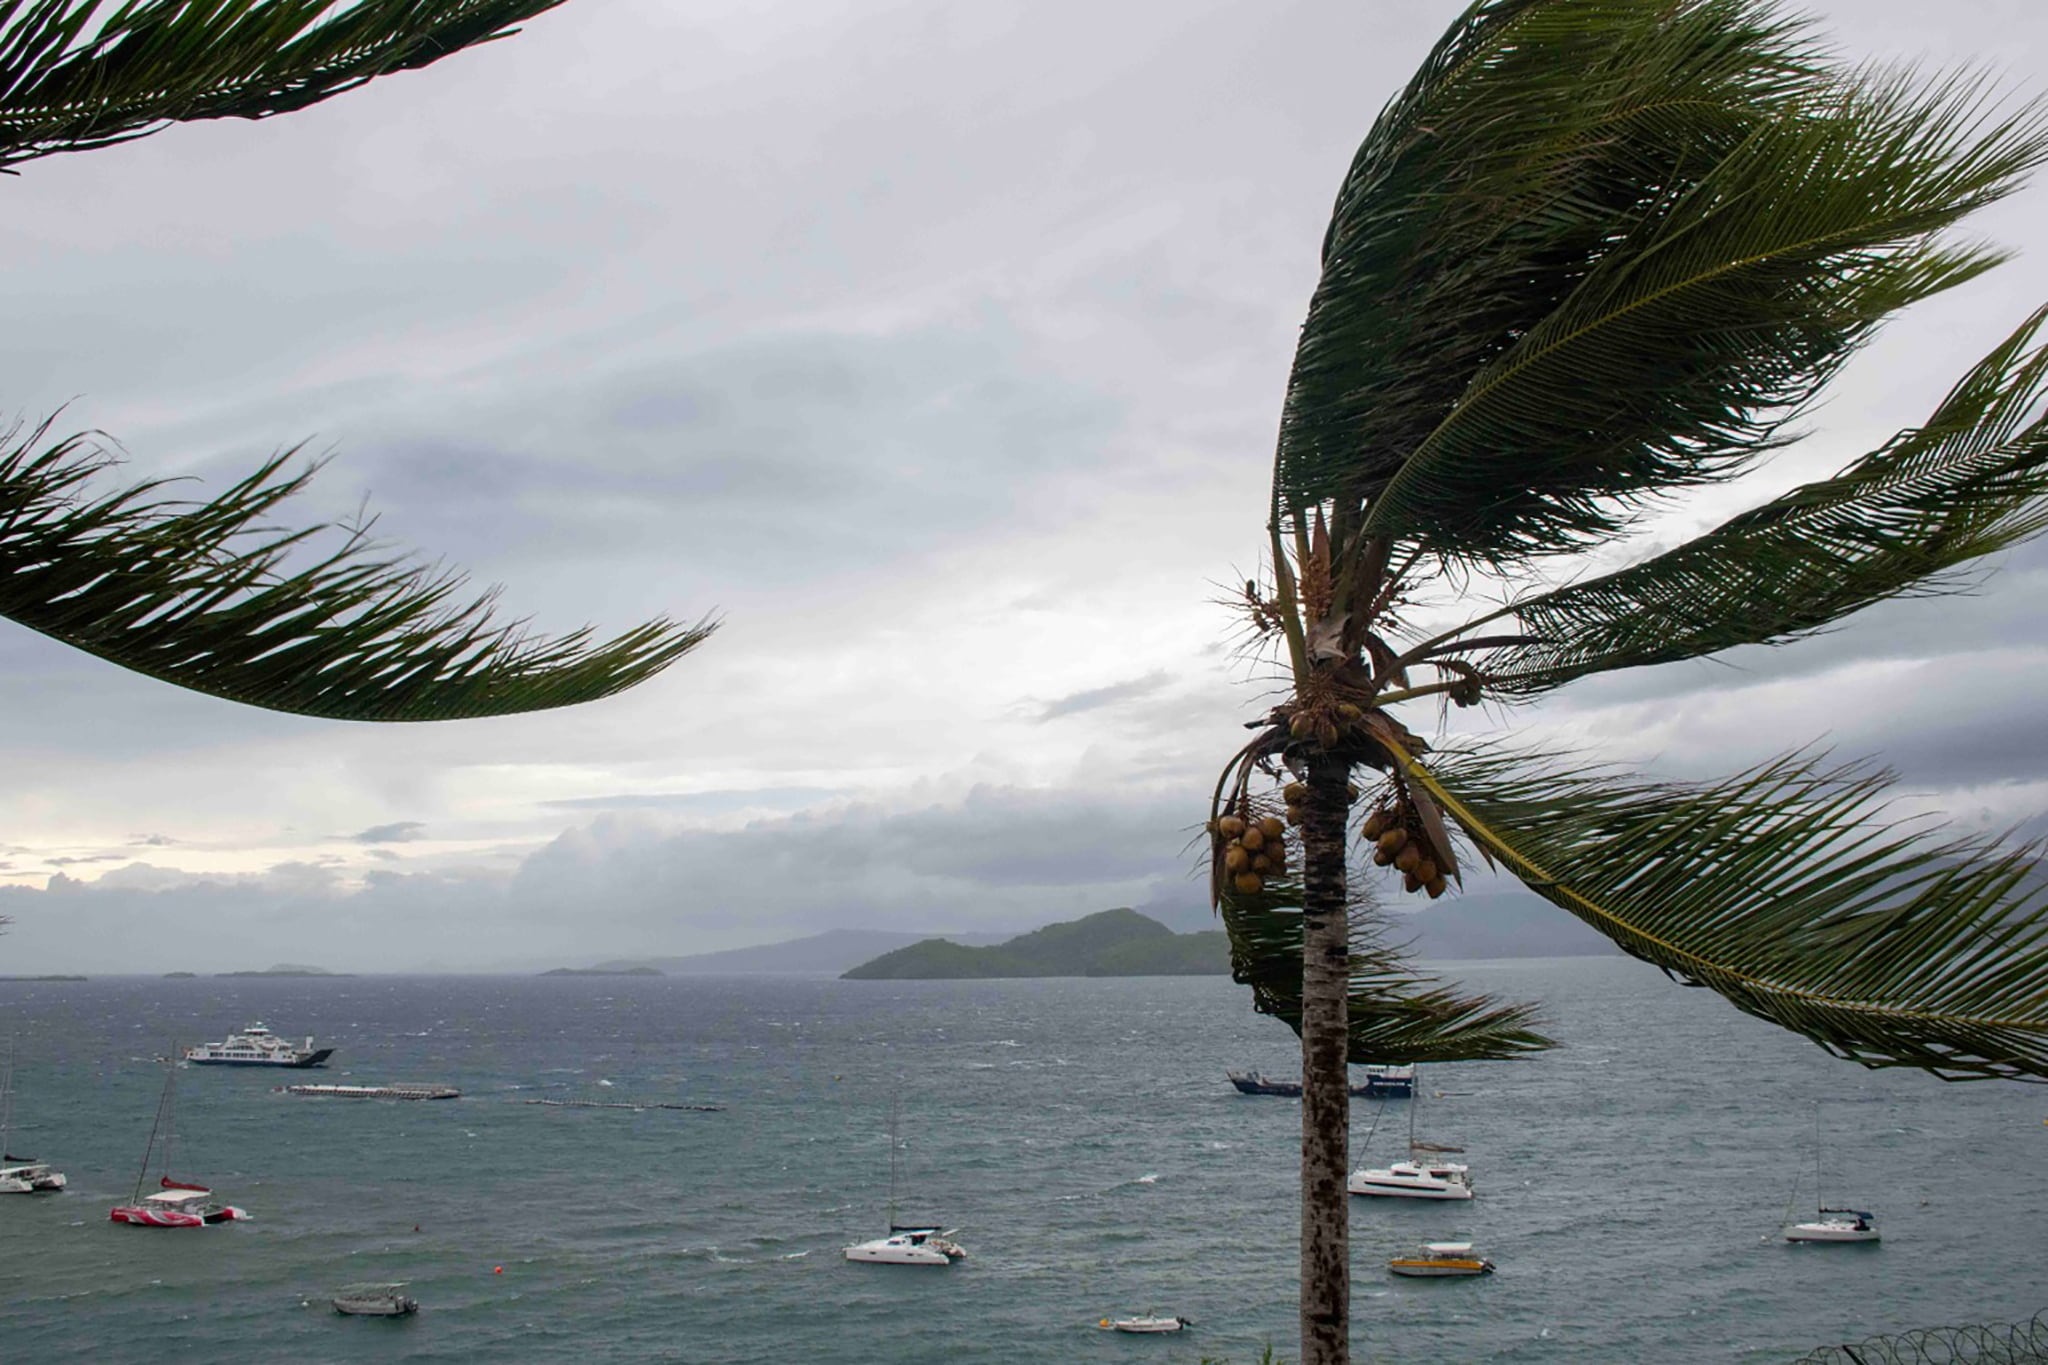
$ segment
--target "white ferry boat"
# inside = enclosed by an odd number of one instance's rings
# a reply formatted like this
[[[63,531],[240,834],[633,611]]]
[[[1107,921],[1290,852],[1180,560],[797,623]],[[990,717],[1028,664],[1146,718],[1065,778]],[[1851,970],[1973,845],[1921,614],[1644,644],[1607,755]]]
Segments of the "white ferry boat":
[[[323,1065],[332,1054],[333,1048],[315,1049],[310,1036],[305,1039],[303,1048],[297,1048],[275,1035],[259,1021],[219,1043],[197,1045],[184,1051],[185,1060],[193,1064],[309,1068]]]

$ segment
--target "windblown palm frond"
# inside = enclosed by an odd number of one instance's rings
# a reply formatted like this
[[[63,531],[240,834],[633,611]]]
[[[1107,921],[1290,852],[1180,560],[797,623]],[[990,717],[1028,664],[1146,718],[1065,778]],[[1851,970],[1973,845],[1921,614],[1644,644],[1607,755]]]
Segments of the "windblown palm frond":
[[[1504,1005],[1490,997],[1462,997],[1414,974],[1403,952],[1386,941],[1386,921],[1373,910],[1359,905],[1350,916],[1349,1058],[1354,1064],[1430,1062],[1507,1059],[1554,1046],[1549,1039],[1531,1029],[1537,1014],[1531,1005]],[[1231,947],[1233,980],[1251,987],[1256,1011],[1282,1019],[1299,1034],[1301,1026],[1303,934],[1298,896],[1290,897],[1286,884],[1276,882],[1258,896],[1225,893],[1219,905]]]
[[[495,590],[462,602],[462,576],[382,555],[364,527],[343,530],[340,546],[321,552],[311,543],[327,526],[281,532],[261,520],[315,472],[286,475],[283,453],[208,503],[165,499],[161,480],[93,499],[81,487],[112,462],[75,437],[42,448],[48,431],[41,427],[0,452],[0,615],[141,674],[229,700],[302,715],[365,721],[425,721],[499,715],[577,704],[620,692],[659,672],[710,635],[712,623],[681,626],[663,617],[600,643],[585,628],[555,639],[530,636],[522,623],[495,620]],[[294,555],[311,558],[302,568],[287,567]]]
[[[303,108],[387,74],[422,67],[467,47],[512,33],[513,26],[560,4],[563,0],[360,0],[338,7],[333,0],[130,0],[111,6],[104,0],[0,0],[0,167],[57,152],[88,149],[145,136],[172,122],[229,117],[262,118]]]
[[[1777,441],[1779,429],[1891,311],[1987,269],[1995,254],[1944,245],[1940,230],[2011,190],[2048,149],[2034,112],[1998,116],[1971,82],[1846,81],[1822,63],[1803,29],[1746,0],[1692,0],[1669,6],[1591,0],[1478,4],[1367,138],[1340,195],[1290,385],[1276,466],[1276,501],[1293,512],[1328,497],[1363,511],[1363,536],[1423,543],[1434,557],[1497,563],[1578,545],[1621,528],[1632,498],[1730,475]]]
[[[1430,793],[1466,834],[1535,891],[1646,961],[1866,1067],[1910,1066],[1953,1079],[2000,1077],[2048,1080],[2048,895],[2031,846],[2011,849],[1968,838],[1945,840],[1881,819],[1886,775],[1854,766],[1821,770],[1801,755],[1783,757],[1718,783],[1662,783],[1579,770],[1556,760],[1469,754],[1403,761],[1406,779]]]
[[[2037,313],[1959,383],[1925,425],[1909,431],[1825,481],[1800,487],[1672,551],[1618,572],[1536,596],[1509,612],[1525,641],[1474,657],[1490,696],[1529,698],[1586,674],[1706,655],[1744,644],[1781,642],[1822,628],[1862,607],[1891,597],[1939,594],[1967,587],[1950,570],[2048,529],[2048,346],[2035,343],[2048,317],[2048,308]]]

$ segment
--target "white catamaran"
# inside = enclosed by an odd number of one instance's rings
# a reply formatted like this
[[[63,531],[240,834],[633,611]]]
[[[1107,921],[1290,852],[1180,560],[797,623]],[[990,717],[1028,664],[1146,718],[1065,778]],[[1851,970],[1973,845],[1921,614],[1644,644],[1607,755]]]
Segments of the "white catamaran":
[[[1464,1148],[1419,1140],[1415,1133],[1416,1114],[1423,1102],[1419,1082],[1409,1106],[1408,1160],[1397,1161],[1384,1168],[1363,1168],[1353,1171],[1346,1185],[1352,1195],[1441,1200],[1469,1200],[1475,1195],[1468,1165],[1446,1159],[1448,1154],[1462,1154]]]
[[[63,1190],[67,1182],[64,1174],[30,1156],[19,1156],[7,1151],[11,1144],[11,1113],[14,1071],[14,1041],[10,1038],[5,1072],[0,1074],[0,1193],[49,1193]]]
[[[897,1105],[892,1096],[889,1133],[890,1155],[889,1235],[844,1247],[844,1257],[849,1261],[879,1264],[927,1266],[946,1266],[966,1256],[964,1249],[951,1240],[952,1230],[926,1224],[908,1225],[896,1223],[897,1187],[900,1167]]]

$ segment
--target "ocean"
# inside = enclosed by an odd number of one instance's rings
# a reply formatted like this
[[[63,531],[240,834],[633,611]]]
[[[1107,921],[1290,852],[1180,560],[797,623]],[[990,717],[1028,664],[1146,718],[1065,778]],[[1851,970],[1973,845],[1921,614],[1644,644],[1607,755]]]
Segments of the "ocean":
[[[821,978],[360,978],[0,982],[0,1035],[18,1046],[13,1144],[68,1172],[59,1196],[0,1196],[0,1358],[10,1365],[404,1361],[749,1362],[1252,1362],[1265,1342],[1293,1355],[1298,1101],[1237,1095],[1225,1068],[1297,1075],[1293,1037],[1224,978],[857,983]],[[2048,1305],[2048,1089],[1861,1070],[1620,957],[1446,964],[1477,989],[1542,1001],[1560,1049],[1530,1061],[1427,1068],[1419,1124],[1426,1137],[1467,1147],[1479,1197],[1463,1205],[1353,1200],[1355,1357],[1362,1361],[1788,1361],[1817,1345],[1920,1325],[2028,1316]],[[132,1193],[171,1045],[214,1040],[257,1020],[338,1050],[321,1072],[186,1068],[177,1074],[175,1170],[250,1212],[251,1221],[192,1231],[129,1229],[105,1215]],[[941,1271],[847,1264],[838,1250],[886,1227],[891,1103],[900,1110],[898,1215],[955,1227],[970,1259]],[[1774,1238],[1787,1207],[1814,1207],[1816,1102],[1825,1195],[1878,1213],[1886,1240],[1876,1247],[1791,1247]],[[1383,1262],[1421,1240],[1473,1239],[1500,1267],[1484,1281],[1398,1282]],[[452,1083],[461,1100],[409,1103],[292,1098],[272,1087],[306,1081]],[[356,1281],[404,1281],[423,1311],[396,1322],[339,1317],[327,1297]],[[1392,1159],[1407,1136],[1407,1101],[1356,1102],[1353,1155]],[[1151,1310],[1194,1320],[1179,1338],[1129,1338],[1096,1330],[1099,1318]],[[719,1111],[561,1108],[522,1103],[540,1098],[722,1105]]]

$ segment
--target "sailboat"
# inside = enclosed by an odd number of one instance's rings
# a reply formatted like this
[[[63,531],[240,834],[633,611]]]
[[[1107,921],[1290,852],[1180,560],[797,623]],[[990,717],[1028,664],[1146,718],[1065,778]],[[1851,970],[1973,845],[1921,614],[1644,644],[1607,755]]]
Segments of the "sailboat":
[[[844,1247],[844,1256],[848,1261],[898,1265],[945,1266],[966,1256],[964,1249],[951,1240],[953,1230],[929,1225],[902,1225],[895,1222],[900,1161],[900,1144],[898,1138],[898,1108],[896,1100],[892,1097],[889,1133],[890,1159],[889,1232],[887,1236]]]
[[[1442,1200],[1468,1200],[1475,1196],[1468,1165],[1445,1159],[1450,1154],[1462,1154],[1464,1148],[1419,1140],[1416,1135],[1416,1115],[1422,1104],[1423,1091],[1418,1079],[1409,1108],[1408,1161],[1397,1161],[1384,1168],[1361,1168],[1351,1173],[1346,1186],[1352,1195]]]
[[[242,1209],[216,1202],[209,1187],[173,1179],[169,1174],[172,1145],[176,1063],[167,1060],[165,1083],[131,1202],[110,1209],[110,1221],[145,1227],[197,1227],[249,1217]],[[159,1132],[162,1136],[158,1191],[145,1197],[143,1192],[153,1154],[157,1153]],[[174,1046],[169,1056],[175,1058],[178,1052]]]
[[[41,1193],[62,1191],[68,1183],[64,1175],[32,1157],[13,1155],[8,1150],[11,1144],[11,1112],[15,1056],[13,1040],[10,1036],[6,1069],[0,1076],[0,1193]]]
[[[1873,1243],[1881,1240],[1874,1214],[1864,1210],[1825,1206],[1822,1189],[1820,1105],[1815,1103],[1815,1144],[1816,1216],[1812,1222],[1791,1223],[1789,1209],[1782,1235],[1788,1243]]]

